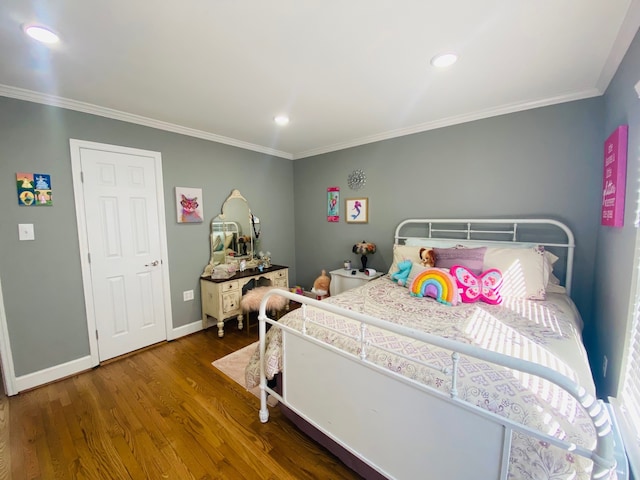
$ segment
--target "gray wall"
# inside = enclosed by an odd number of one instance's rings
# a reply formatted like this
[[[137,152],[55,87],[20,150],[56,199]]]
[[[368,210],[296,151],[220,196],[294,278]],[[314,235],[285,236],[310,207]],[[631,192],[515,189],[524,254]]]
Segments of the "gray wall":
[[[293,165],[291,161],[220,144],[86,114],[0,97],[0,225],[0,272],[10,340],[16,376],[21,376],[89,355],[89,347],[82,284],[68,140],[72,138],[162,152],[173,326],[177,327],[199,321],[201,314],[198,278],[209,259],[208,224],[177,224],[175,210],[175,186],[202,187],[205,219],[217,215],[225,199],[234,187],[241,191],[262,223],[261,248],[271,250],[274,263],[292,266],[291,276],[295,280],[293,208]],[[18,207],[14,175],[20,171],[52,174],[53,207]],[[18,223],[34,223],[36,241],[18,242]],[[195,300],[183,303],[182,291],[194,289]]]
[[[596,360],[593,365],[594,374],[602,386],[600,394],[616,396],[619,380],[625,335],[629,327],[630,302],[633,301],[632,282],[635,267],[633,263],[638,231],[636,225],[638,208],[640,143],[640,101],[633,87],[640,79],[640,38],[637,34],[605,95],[604,139],[620,124],[629,124],[629,130],[624,228],[599,227],[594,297],[595,314],[598,319],[597,326],[598,344],[592,355]],[[602,377],[602,358],[606,355],[608,359],[608,372],[606,379]]]
[[[403,219],[419,217],[484,217],[489,216],[550,217],[566,222],[573,230],[577,239],[574,296],[586,323],[592,324],[591,305],[593,269],[599,220],[603,99],[595,98],[482,120],[296,161],[294,165],[296,210],[296,262],[299,282],[308,287],[322,269],[330,270],[340,267],[344,259],[357,260],[350,247],[363,239],[378,244],[378,252],[371,256],[368,265],[378,270],[387,270],[391,264],[394,227]],[[370,223],[357,225],[344,223],[344,199],[357,196],[369,197]],[[338,185],[341,189],[341,223],[326,222],[326,188]],[[346,176],[355,169],[363,169],[367,176],[366,186],[358,191],[349,190]]]

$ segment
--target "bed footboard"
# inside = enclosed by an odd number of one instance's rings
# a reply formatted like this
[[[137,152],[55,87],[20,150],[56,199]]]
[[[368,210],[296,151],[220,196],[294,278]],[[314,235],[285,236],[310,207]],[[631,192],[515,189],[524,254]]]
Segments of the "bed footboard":
[[[615,466],[612,428],[608,414],[602,403],[566,377],[544,366],[462,343],[386,322],[369,316],[287,292],[274,290],[266,294],[261,305],[259,315],[261,369],[260,382],[261,394],[260,421],[268,422],[267,394],[273,395],[299,416],[387,478],[425,478],[426,471],[429,478],[466,479],[470,478],[505,479],[509,476],[512,443],[515,436],[522,435],[541,443],[566,450],[567,455],[585,457],[593,462],[592,479],[609,478]],[[597,437],[596,447],[592,449],[562,440],[465,401],[458,393],[458,361],[461,356],[467,356],[545,379],[566,391],[584,407],[592,421]],[[449,375],[451,388],[447,394],[371,362],[367,356],[370,347],[365,340],[364,332],[371,327],[384,329],[451,352],[451,367],[440,372]],[[305,324],[298,330],[269,319],[264,309],[269,295],[281,295],[302,304],[302,310],[308,305],[358,321],[362,332],[357,355],[338,349],[307,334]],[[282,356],[281,395],[268,387],[264,370],[266,324],[282,329]]]

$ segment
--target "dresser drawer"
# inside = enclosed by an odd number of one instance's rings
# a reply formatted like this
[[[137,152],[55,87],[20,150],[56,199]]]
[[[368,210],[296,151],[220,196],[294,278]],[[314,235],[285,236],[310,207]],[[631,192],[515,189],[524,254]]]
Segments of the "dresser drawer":
[[[274,280],[281,279],[283,279],[287,277],[287,270],[277,270],[279,271],[272,272],[271,275]]]
[[[221,291],[224,292],[233,291],[237,291],[239,287],[239,285],[238,281],[229,281],[231,282],[226,282],[221,285]]]
[[[276,287],[281,287],[288,288],[288,280],[285,276],[284,278],[277,278],[273,280],[272,284]]]
[[[271,273],[271,281],[273,286],[278,287],[288,288],[288,269],[282,269],[284,270],[279,270]]]
[[[226,315],[234,312],[239,309],[239,297],[238,292],[231,292],[223,294],[222,304],[223,308],[223,313]]]

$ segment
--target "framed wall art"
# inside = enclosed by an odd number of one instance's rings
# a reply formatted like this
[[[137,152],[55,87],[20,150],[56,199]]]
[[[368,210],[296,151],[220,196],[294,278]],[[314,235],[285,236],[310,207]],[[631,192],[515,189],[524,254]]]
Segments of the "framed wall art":
[[[177,218],[177,223],[199,223],[203,222],[202,195],[202,188],[175,187],[176,198]]]
[[[359,198],[354,198],[346,199],[345,204],[345,217],[347,223],[368,223],[369,211],[368,212],[369,207],[368,198],[364,197]]]
[[[52,196],[51,177],[49,174],[18,172],[16,176],[18,203],[21,206],[52,206]]]
[[[327,190],[327,202],[328,200],[327,209],[327,222],[339,222],[339,197],[340,191],[339,187],[328,187]]]

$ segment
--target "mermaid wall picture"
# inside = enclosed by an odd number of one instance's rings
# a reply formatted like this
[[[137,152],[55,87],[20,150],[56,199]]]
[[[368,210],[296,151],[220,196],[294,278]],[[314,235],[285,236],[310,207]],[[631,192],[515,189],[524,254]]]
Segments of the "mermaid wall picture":
[[[346,199],[345,204],[345,217],[347,223],[368,223],[368,198],[352,198],[350,199]]]

